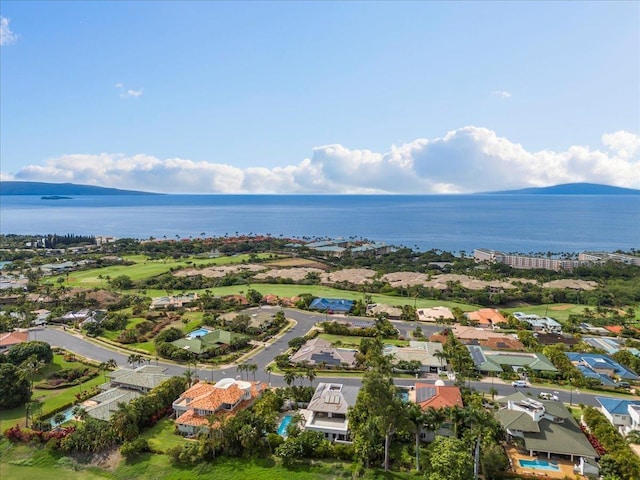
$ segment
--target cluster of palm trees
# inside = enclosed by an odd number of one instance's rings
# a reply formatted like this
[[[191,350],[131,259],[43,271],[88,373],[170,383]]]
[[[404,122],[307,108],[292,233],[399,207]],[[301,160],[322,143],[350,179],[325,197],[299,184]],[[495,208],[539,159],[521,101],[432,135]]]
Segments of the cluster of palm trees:
[[[313,382],[317,376],[316,372],[312,367],[308,367],[302,372],[296,372],[292,370],[287,370],[284,374],[284,380],[288,386],[295,385],[295,382],[298,378],[302,382],[305,378],[309,380],[311,386],[313,387]]]
[[[237,367],[238,374],[239,372],[243,381],[244,379],[244,375],[245,371],[247,377],[246,379],[248,382],[249,378],[249,373],[253,373],[253,379],[255,382],[255,376],[256,372],[258,369],[258,365],[256,364],[239,364]]]
[[[137,365],[139,368],[141,365],[145,360],[145,358],[140,354],[134,354],[136,353],[128,355],[127,363],[131,365],[133,369]]]

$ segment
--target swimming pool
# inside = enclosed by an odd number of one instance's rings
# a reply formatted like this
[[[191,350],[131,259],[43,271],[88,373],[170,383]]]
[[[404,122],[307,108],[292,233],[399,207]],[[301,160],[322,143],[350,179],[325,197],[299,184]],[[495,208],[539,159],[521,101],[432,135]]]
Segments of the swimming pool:
[[[193,331],[187,334],[187,338],[192,339],[203,336],[211,332],[211,330],[204,328],[200,328],[198,329]]]
[[[557,462],[549,461],[540,459],[532,460],[526,460],[520,459],[519,462],[520,466],[524,468],[529,468],[534,469],[554,471],[559,471],[560,469]]]
[[[55,421],[55,415],[52,416],[49,421],[50,421],[51,426],[55,428],[56,427],[65,423],[73,418],[73,410],[77,407],[73,406],[62,412],[61,412],[64,416],[64,420],[60,421],[59,423]]]
[[[286,437],[287,428],[291,421],[293,417],[293,415],[286,415],[282,420],[277,430],[277,433],[281,436]]]

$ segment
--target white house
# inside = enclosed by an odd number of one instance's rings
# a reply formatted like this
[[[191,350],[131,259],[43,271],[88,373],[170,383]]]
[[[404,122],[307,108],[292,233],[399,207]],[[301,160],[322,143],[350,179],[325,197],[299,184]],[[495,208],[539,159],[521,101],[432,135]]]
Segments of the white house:
[[[305,419],[304,430],[317,431],[323,433],[326,439],[338,442],[350,442],[349,428],[347,415],[349,407],[355,404],[360,387],[346,385],[334,383],[320,383],[317,388],[307,408],[300,412]]]

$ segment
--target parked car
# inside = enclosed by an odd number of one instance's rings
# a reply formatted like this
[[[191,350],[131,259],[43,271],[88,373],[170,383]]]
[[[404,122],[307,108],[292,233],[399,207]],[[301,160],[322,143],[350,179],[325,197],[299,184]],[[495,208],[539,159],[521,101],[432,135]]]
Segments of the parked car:
[[[520,387],[524,388],[528,387],[528,385],[526,381],[522,380],[517,380],[512,382],[512,386],[515,387]]]
[[[617,387],[622,388],[629,389],[630,387],[630,383],[625,381],[621,381],[617,382]]]
[[[544,400],[549,400],[558,401],[559,399],[559,397],[555,394],[554,394],[547,392],[541,392],[538,397]]]

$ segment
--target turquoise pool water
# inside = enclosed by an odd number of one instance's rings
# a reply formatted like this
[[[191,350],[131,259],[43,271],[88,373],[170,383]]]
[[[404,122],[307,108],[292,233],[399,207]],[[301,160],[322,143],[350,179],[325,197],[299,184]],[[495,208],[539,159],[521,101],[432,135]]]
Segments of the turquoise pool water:
[[[64,420],[62,422],[58,423],[54,420],[55,415],[50,418],[50,422],[52,427],[56,427],[72,419],[73,417],[73,411],[75,407],[75,406],[61,412],[64,416]]]
[[[557,462],[549,461],[540,459],[532,460],[526,460],[520,459],[519,462],[521,467],[534,469],[554,471],[559,471],[560,469]]]
[[[281,436],[285,437],[286,435],[287,428],[291,421],[293,417],[292,415],[286,415],[282,420],[277,430],[277,433]]]
[[[211,332],[211,331],[205,328],[201,328],[191,332],[186,336],[190,339],[192,339],[198,337],[203,336]]]

